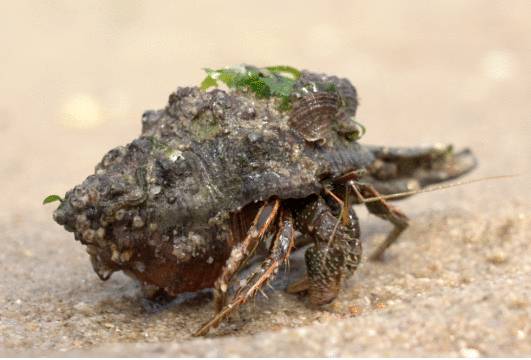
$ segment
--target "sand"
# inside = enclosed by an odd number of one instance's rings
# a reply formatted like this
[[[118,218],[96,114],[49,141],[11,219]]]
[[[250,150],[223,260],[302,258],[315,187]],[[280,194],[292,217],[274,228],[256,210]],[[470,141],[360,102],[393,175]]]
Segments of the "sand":
[[[323,2],[268,2],[252,9],[244,2],[233,2],[223,8],[181,3],[101,2],[75,3],[54,1],[1,3],[0,11],[9,15],[0,26],[2,66],[0,70],[0,181],[3,203],[0,214],[0,355],[157,356],[284,356],[431,355],[464,356],[531,355],[531,264],[529,260],[531,235],[531,103],[529,1],[361,2],[338,2],[332,7]],[[323,309],[311,309],[303,298],[284,293],[283,288],[304,269],[300,254],[293,259],[290,271],[280,276],[271,289],[206,338],[192,338],[190,333],[213,313],[209,293],[184,296],[162,308],[142,300],[137,286],[121,273],[102,283],[93,272],[84,249],[51,220],[54,205],[41,206],[45,194],[62,193],[85,178],[108,149],[136,138],[139,131],[142,111],[163,106],[169,93],[178,85],[197,84],[202,78],[201,68],[244,62],[262,65],[282,63],[347,76],[357,87],[362,100],[357,119],[367,127],[366,143],[406,146],[439,142],[472,147],[481,165],[466,179],[503,174],[521,174],[514,178],[473,184],[435,193],[424,194],[395,203],[413,219],[410,226],[380,264],[366,261],[346,284],[337,301]],[[382,239],[391,226],[359,209],[365,255]]]

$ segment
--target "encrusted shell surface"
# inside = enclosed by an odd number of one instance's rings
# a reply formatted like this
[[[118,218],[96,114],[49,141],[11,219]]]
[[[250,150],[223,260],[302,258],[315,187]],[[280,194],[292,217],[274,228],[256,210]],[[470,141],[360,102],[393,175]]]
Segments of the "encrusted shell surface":
[[[352,85],[344,85],[345,80],[305,72],[297,86],[297,94],[303,95],[303,87],[311,86],[316,88],[311,98],[294,98],[292,113],[280,111],[277,99],[258,99],[251,95],[217,89],[205,93],[196,87],[178,88],[170,97],[166,109],[146,112],[142,118],[142,135],[127,145],[118,147],[108,152],[96,167],[96,173],[67,193],[63,202],[55,212],[54,218],[84,244],[88,245],[95,270],[104,279],[113,271],[123,270],[146,286],[156,286],[171,296],[184,291],[193,291],[211,286],[229,254],[233,243],[229,229],[230,215],[255,202],[274,196],[284,199],[305,197],[321,191],[323,178],[336,175],[354,167],[364,167],[374,159],[369,151],[335,130],[340,114],[354,115],[355,103],[346,106],[345,94],[354,93]],[[327,92],[319,86],[328,87],[332,83],[338,91]],[[316,144],[311,141],[322,136],[327,144]],[[317,124],[317,136],[313,137],[312,125]],[[326,119],[322,127],[317,123],[322,117]]]

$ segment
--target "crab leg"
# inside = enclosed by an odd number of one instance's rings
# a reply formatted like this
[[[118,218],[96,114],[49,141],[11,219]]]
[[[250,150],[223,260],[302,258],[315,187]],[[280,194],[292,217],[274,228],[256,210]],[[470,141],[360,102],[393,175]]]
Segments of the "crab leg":
[[[193,334],[195,336],[201,336],[206,334],[213,327],[217,326],[222,320],[226,318],[235,311],[250,298],[256,295],[266,283],[275,276],[281,264],[287,260],[294,245],[294,228],[291,213],[285,210],[281,210],[279,222],[279,228],[271,245],[270,252],[267,258],[263,261],[258,270],[252,274],[244,281],[244,285],[238,289],[230,303],[225,306],[210,320]]]
[[[335,215],[339,214],[344,204],[343,200],[337,195],[329,189],[325,188],[323,193],[328,196],[335,203],[329,204],[334,214]],[[296,240],[295,245],[295,250],[301,249],[313,243],[314,241],[313,237],[305,234],[301,234]],[[289,292],[297,293],[303,291],[307,290],[307,279],[303,281],[300,280],[301,285],[300,286],[295,283],[290,284],[289,288]],[[352,208],[350,215],[352,217],[356,217],[356,225],[357,223],[357,218]],[[359,224],[358,226],[357,234],[359,234]],[[350,225],[352,224],[352,220]]]
[[[409,218],[396,207],[391,205],[383,199],[377,200],[379,201],[365,203],[366,206],[370,213],[390,222],[394,225],[393,230],[388,234],[386,238],[370,256],[370,260],[381,260],[384,252],[389,246],[395,242],[400,235],[409,225]],[[349,183],[360,202],[364,203],[364,198],[369,197],[381,197],[380,193],[375,189],[373,185],[355,182],[349,182]]]
[[[225,304],[226,294],[231,280],[245,262],[251,257],[259,242],[264,236],[276,218],[280,205],[280,200],[275,198],[269,200],[262,205],[255,217],[249,229],[245,238],[233,248],[229,257],[226,262],[221,274],[216,281],[214,285],[214,299],[216,311],[220,311]]]
[[[261,286],[265,280],[267,281],[271,273],[276,274],[279,266],[285,261],[289,261],[289,257],[294,247],[294,232],[293,219],[290,211],[286,209],[281,209],[279,220],[278,230],[274,240],[271,244],[268,257],[263,261],[258,271],[255,272],[245,280],[244,285],[237,290],[235,297],[236,297],[243,293],[247,287],[245,285],[254,283],[254,279],[259,276],[260,277],[256,282],[257,285]]]
[[[321,305],[329,303],[335,299],[340,289],[342,279],[353,272],[361,260],[361,245],[358,234],[353,229],[357,228],[357,224],[344,224],[341,218],[334,215],[332,211],[321,197],[316,197],[313,201],[307,204],[301,211],[297,213],[296,222],[298,229],[304,234],[314,239],[314,245],[306,249],[305,258],[308,276],[292,284],[288,287],[287,291],[293,293],[308,290],[311,303]],[[350,221],[358,221],[355,217],[349,216]]]

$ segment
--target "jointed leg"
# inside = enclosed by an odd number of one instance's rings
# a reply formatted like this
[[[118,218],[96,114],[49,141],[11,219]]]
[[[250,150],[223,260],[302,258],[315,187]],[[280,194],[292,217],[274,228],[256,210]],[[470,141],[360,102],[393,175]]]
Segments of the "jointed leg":
[[[316,198],[297,213],[296,222],[299,230],[308,236],[312,236],[315,242],[313,246],[307,249],[305,255],[307,270],[307,277],[289,286],[287,292],[296,292],[308,290],[311,302],[317,305],[328,304],[337,297],[343,278],[354,271],[359,263],[361,256],[361,243],[352,228],[342,223],[342,219],[335,216],[320,196]]]
[[[338,217],[344,225],[353,231],[355,237],[359,239],[361,235],[359,221],[354,209],[351,205],[356,199],[356,193],[352,194],[352,190],[350,190],[350,186],[346,185],[339,196],[330,190],[325,189],[325,193],[330,201],[327,203],[333,215]]]
[[[369,212],[379,217],[392,223],[394,226],[393,230],[389,233],[383,243],[371,254],[370,259],[373,260],[381,260],[385,251],[390,245],[396,241],[399,236],[409,225],[409,218],[397,208],[391,205],[383,199],[377,201],[364,203],[369,211]],[[358,198],[358,202],[364,202],[364,198],[373,197],[379,197],[380,195],[378,191],[371,184],[367,184],[355,182],[351,182],[352,189]]]
[[[285,261],[289,261],[289,257],[294,245],[294,236],[295,232],[291,213],[287,210],[281,208],[281,214],[279,220],[278,230],[272,243],[269,250],[269,254],[266,259],[262,262],[258,270],[249,276],[235,294],[235,298],[243,294],[253,295],[268,281],[277,273],[278,269]]]
[[[252,254],[258,243],[264,236],[276,218],[280,205],[280,200],[276,199],[271,199],[264,204],[259,210],[254,219],[247,233],[247,236],[238,244],[234,247],[219,278],[217,280],[214,286],[214,299],[216,311],[220,311],[225,304],[226,295],[230,281],[240,268],[249,258]]]
[[[247,278],[244,285],[239,288],[230,303],[225,306],[209,321],[202,326],[199,330],[194,333],[194,336],[201,336],[206,334],[211,328],[216,326],[250,298],[256,295],[267,282],[273,278],[276,274],[280,265],[288,259],[294,244],[294,228],[291,214],[285,210],[281,210],[281,214],[279,222],[279,228],[271,245],[269,256],[263,261],[259,269]]]

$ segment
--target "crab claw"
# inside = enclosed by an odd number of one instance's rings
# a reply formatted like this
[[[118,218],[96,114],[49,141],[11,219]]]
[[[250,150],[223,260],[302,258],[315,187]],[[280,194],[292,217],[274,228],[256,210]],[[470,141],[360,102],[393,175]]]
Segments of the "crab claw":
[[[477,165],[477,160],[470,149],[466,148],[458,152],[454,152],[452,145],[436,145],[432,147],[412,148],[392,148],[369,146],[368,147],[375,157],[375,161],[369,168],[369,175],[366,180],[372,184],[381,194],[390,194],[421,189],[429,185],[446,181],[456,178],[473,170]]]
[[[413,173],[412,177],[418,181],[421,187],[424,187],[428,185],[453,179],[472,171],[477,165],[477,160],[469,148],[467,148],[455,153],[451,150],[447,153],[435,158],[425,166],[422,166]]]

